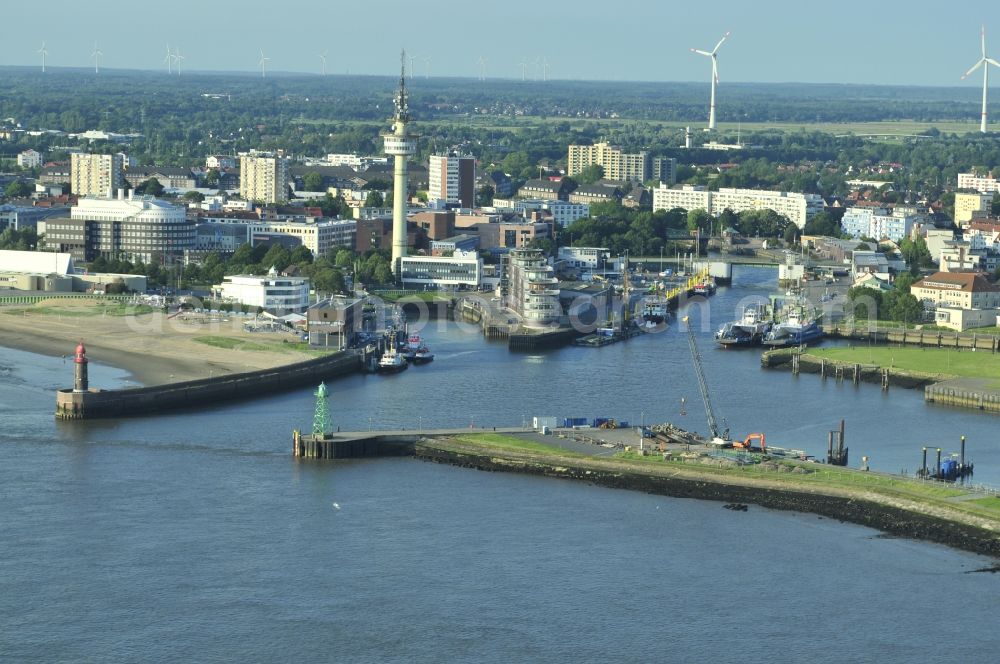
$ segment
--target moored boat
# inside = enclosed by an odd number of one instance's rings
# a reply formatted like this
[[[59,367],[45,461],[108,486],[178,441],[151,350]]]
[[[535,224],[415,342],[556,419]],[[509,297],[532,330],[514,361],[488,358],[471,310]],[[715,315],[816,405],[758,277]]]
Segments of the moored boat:
[[[745,307],[742,318],[724,324],[715,335],[717,343],[725,347],[743,347],[760,345],[771,329],[772,325],[767,306],[763,304],[756,304]]]
[[[821,327],[816,323],[815,318],[804,311],[797,308],[788,312],[784,319],[775,324],[762,342],[764,346],[777,347],[796,346],[812,342],[823,338],[824,333]]]
[[[391,348],[384,352],[376,365],[376,373],[397,373],[404,370],[409,366],[403,355],[394,348]]]

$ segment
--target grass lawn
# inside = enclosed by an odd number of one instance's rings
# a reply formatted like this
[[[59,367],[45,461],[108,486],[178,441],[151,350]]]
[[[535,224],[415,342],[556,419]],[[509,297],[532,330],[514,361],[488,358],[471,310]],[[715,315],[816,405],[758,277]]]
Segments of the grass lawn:
[[[875,364],[882,367],[891,367],[916,372],[943,376],[1000,379],[1000,355],[979,351],[938,348],[869,346],[858,346],[850,347],[810,348],[809,355],[847,363]]]
[[[35,315],[71,317],[92,317],[105,315],[114,316],[122,316],[141,315],[151,313],[155,309],[146,305],[127,305],[123,303],[115,302],[107,305],[99,304],[89,304],[81,306],[68,305],[64,306],[56,306],[52,305],[9,308],[3,308],[3,312],[10,315],[28,316]]]
[[[526,439],[502,434],[486,433],[478,433],[474,434],[463,434],[451,437],[456,441],[465,443],[516,450],[536,452],[558,455],[566,457],[580,457],[584,455],[555,446],[549,445]]]
[[[253,341],[242,338],[221,336],[199,336],[193,338],[196,342],[219,348],[246,351],[266,351],[286,353],[295,352],[319,356],[330,354],[327,350],[310,348],[307,342],[284,342],[280,341],[264,342]]]

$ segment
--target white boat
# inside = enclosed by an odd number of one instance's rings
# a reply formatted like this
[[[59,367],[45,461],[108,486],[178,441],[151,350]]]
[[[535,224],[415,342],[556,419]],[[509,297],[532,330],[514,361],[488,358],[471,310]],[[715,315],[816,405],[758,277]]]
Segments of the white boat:
[[[409,366],[403,355],[394,348],[391,348],[384,352],[377,363],[376,368],[376,373],[396,373],[405,370]]]
[[[425,346],[421,346],[415,353],[413,360],[414,364],[424,364],[433,361],[435,355]]]
[[[767,305],[760,304],[745,306],[742,318],[724,324],[716,334],[716,339],[719,344],[725,346],[749,346],[760,345],[765,337],[771,331],[772,323]]]

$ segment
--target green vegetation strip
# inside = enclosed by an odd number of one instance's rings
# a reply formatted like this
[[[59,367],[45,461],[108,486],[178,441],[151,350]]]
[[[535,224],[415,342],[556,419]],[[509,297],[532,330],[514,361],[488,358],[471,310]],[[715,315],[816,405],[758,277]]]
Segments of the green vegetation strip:
[[[854,346],[854,347],[811,348],[807,354],[811,356],[851,364],[857,363],[898,369],[943,377],[960,377],[1000,379],[1000,355],[987,352],[942,348],[876,346],[878,347]]]
[[[147,305],[127,305],[120,302],[109,306],[96,305],[76,307],[72,306],[65,307],[57,306],[36,306],[12,308],[4,308],[3,312],[10,315],[29,316],[35,315],[46,316],[79,317],[91,317],[107,315],[120,317],[147,314],[155,310]]]
[[[806,462],[783,460],[762,465],[716,465],[708,457],[676,458],[665,461],[662,456],[642,457],[634,453],[622,453],[612,458],[583,455],[557,447],[515,437],[496,434],[464,434],[435,441],[435,446],[456,452],[508,457],[516,461],[562,465],[614,472],[633,472],[726,483],[732,479],[738,484],[751,486],[757,482],[766,487],[835,495],[849,494],[864,499],[891,505],[904,501],[917,504],[940,513],[948,512],[995,521],[1000,529],[1000,498],[955,500],[970,493],[958,486]]]
[[[281,342],[263,343],[236,337],[216,336],[199,336],[193,338],[196,342],[219,348],[244,351],[264,351],[284,353],[297,352],[320,356],[330,354],[327,350],[310,348],[306,342]]]

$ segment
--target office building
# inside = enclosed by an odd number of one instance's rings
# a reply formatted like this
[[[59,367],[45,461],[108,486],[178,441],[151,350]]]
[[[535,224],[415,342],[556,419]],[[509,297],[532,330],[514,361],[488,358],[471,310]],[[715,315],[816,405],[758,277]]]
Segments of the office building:
[[[462,287],[474,289],[479,288],[482,271],[482,261],[477,252],[456,251],[453,256],[411,256],[403,257],[400,262],[400,280],[404,288],[421,287],[430,285],[449,288]]]
[[[223,300],[261,308],[271,313],[286,312],[302,312],[309,306],[309,280],[305,278],[279,276],[273,266],[265,277],[250,275],[239,275],[225,276],[222,283],[213,287],[213,294]]]

